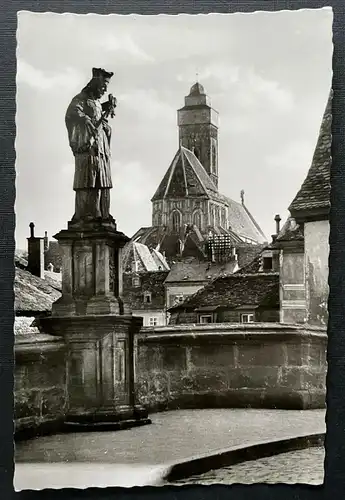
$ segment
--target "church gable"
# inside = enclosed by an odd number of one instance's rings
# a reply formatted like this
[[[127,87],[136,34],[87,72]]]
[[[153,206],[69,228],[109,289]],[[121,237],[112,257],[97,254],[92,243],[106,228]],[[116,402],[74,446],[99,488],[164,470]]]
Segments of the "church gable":
[[[181,155],[179,155],[176,160],[173,168],[171,177],[169,181],[165,195],[165,197],[170,197],[175,198],[180,197],[184,197],[188,194],[184,169],[183,161]]]
[[[173,170],[179,154],[179,152],[177,152],[170,166],[166,172],[154,195],[151,200],[152,202],[164,198],[166,191],[168,187]]]
[[[183,198],[188,196],[192,197],[199,196],[206,196],[217,193],[217,189],[201,164],[192,152],[181,146],[178,152],[177,152],[171,165],[165,175],[151,201],[156,201],[160,199],[169,198]]]

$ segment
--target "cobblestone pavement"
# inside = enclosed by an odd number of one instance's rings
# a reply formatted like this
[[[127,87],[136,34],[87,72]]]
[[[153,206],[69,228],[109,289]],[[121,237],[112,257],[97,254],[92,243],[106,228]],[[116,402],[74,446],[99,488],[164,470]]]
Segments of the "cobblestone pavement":
[[[249,461],[233,466],[210,471],[204,474],[171,483],[176,485],[201,484],[205,485],[218,484],[226,484],[228,485],[236,483],[248,484],[257,483],[265,483],[310,484],[317,485],[323,483],[324,475],[324,448],[310,448],[281,454],[272,457]]]
[[[164,464],[222,450],[233,446],[244,445],[264,440],[286,439],[294,436],[325,432],[325,414],[323,410],[290,411],[284,410],[224,409],[207,409],[203,410],[181,410],[151,414],[152,424],[131,429],[111,432],[71,433],[41,437],[16,444],[16,462],[93,462],[125,464]]]

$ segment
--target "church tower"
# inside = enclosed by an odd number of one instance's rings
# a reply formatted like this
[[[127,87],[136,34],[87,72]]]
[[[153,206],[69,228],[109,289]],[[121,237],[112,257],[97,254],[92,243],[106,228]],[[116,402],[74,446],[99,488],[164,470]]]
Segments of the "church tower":
[[[178,110],[178,117],[179,137],[180,145],[192,151],[198,159],[216,186],[218,188],[218,112],[212,108],[210,99],[205,93],[203,86],[197,82],[191,87],[189,95],[185,97],[185,103],[184,107]]]

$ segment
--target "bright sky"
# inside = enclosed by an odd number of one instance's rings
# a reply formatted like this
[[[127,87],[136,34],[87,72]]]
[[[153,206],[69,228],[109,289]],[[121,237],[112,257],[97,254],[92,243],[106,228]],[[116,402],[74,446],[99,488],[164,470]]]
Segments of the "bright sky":
[[[112,214],[118,222],[118,229],[131,236],[139,227],[151,225],[151,197],[172,160],[178,147],[177,109],[183,106],[185,96],[198,75],[220,116],[219,143],[219,188],[222,193],[239,201],[241,188],[245,190],[246,204],[268,237],[275,231],[274,217],[277,212],[286,217],[288,207],[304,179],[310,165],[332,79],[332,10],[327,9],[286,11],[270,13],[157,16],[103,16],[91,15],[19,13],[18,40],[16,168],[17,172],[16,229],[17,247],[25,250],[30,221],[35,222],[37,236],[43,236],[46,229],[50,237],[66,226],[74,211],[73,173],[74,160],[68,144],[64,115],[71,98],[90,80],[92,67],[102,67],[115,73],[109,89],[118,99],[117,115],[113,121],[112,158],[113,189],[112,194]]]

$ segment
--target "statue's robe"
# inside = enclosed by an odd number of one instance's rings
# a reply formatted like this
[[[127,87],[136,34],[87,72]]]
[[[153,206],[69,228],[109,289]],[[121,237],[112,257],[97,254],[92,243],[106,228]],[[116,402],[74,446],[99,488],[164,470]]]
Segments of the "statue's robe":
[[[105,121],[101,121],[102,113],[102,106],[98,99],[90,98],[87,92],[83,91],[73,98],[67,110],[65,120],[71,149],[75,157],[75,171],[73,188],[76,192],[76,210],[74,219],[91,218],[100,217],[105,218],[109,217],[109,191],[112,187],[110,160],[110,150],[111,128]]]

